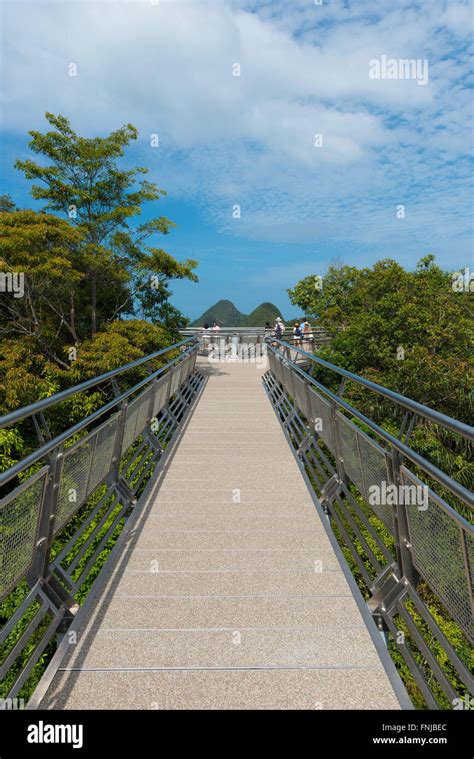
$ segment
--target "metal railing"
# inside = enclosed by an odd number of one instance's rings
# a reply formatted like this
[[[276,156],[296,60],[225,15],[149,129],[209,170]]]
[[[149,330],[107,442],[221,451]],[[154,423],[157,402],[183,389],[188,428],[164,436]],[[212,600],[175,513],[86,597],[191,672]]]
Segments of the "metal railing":
[[[166,447],[175,434],[202,384],[203,376],[194,369],[199,345],[193,337],[1,417],[0,429],[33,421],[39,445],[20,461],[0,474],[0,485],[5,494],[0,501],[0,614],[4,622],[0,635],[0,698],[14,699],[35,675],[35,667],[45,651],[52,655],[58,633],[65,633],[85,597],[93,593],[93,584],[121,530],[135,507],[148,479],[157,468]],[[99,390],[107,402],[72,426],[52,437],[46,417],[60,415],[62,404]],[[118,381],[130,383],[130,376],[138,369],[149,374],[122,391]]]
[[[199,341],[201,355],[207,355],[210,351],[218,349],[236,355],[245,355],[256,350],[260,356],[265,352],[266,339],[274,336],[274,328],[267,329],[263,327],[223,327],[218,330],[208,329],[201,327],[190,327],[182,330],[182,334],[188,336],[195,336]],[[300,337],[300,344],[309,350],[311,347],[318,348],[331,341],[323,327],[313,326],[309,335]],[[295,340],[292,329],[286,328],[281,338],[292,344]]]
[[[263,345],[271,367],[264,377],[266,389],[293,447],[358,580],[379,628],[387,635],[389,648],[395,645],[429,708],[445,707],[474,685],[465,661],[446,638],[428,603],[424,584],[467,641],[473,643],[473,593],[474,535],[468,518],[474,501],[470,491],[421,455],[409,444],[419,418],[472,442],[474,429],[328,362],[298,347],[271,337]],[[69,629],[81,605],[93,598],[95,577],[101,572],[112,545],[129,518],[204,380],[194,368],[200,342],[193,336],[181,342],[0,418],[0,428],[29,424],[36,431],[38,445],[19,462],[0,475],[3,496],[0,502],[0,614],[5,618],[0,634],[0,697],[13,699],[24,691],[44,653],[52,657],[57,636]],[[346,382],[354,382],[404,412],[398,436],[389,433],[343,398]],[[76,424],[51,435],[48,420],[60,415],[63,405],[101,390],[104,402]],[[392,504],[383,494],[391,485],[427,495],[422,507],[399,500]],[[334,392],[311,375],[318,367],[343,379],[339,389]],[[138,381],[128,379],[138,369],[149,373]],[[154,361],[166,362],[157,368]]]
[[[467,442],[474,439],[474,428],[356,375],[286,342],[268,341],[269,370],[264,377],[265,387],[304,471],[348,560],[375,619],[399,665],[404,661],[427,708],[451,708],[467,692],[472,693],[474,685],[465,656],[457,655],[474,643],[473,603],[474,531],[472,523],[473,494],[459,482],[417,452],[410,442],[420,420],[455,434]],[[398,436],[391,434],[343,398],[349,381],[395,405],[401,419]],[[454,622],[464,644],[456,651],[445,635],[432,612],[433,603],[441,615]],[[343,379],[336,393],[313,377],[319,368]]]

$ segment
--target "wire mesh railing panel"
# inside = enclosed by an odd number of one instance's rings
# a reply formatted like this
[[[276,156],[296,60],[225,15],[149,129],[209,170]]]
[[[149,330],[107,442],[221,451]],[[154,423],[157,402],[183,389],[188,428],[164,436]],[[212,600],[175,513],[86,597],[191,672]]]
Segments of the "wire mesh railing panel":
[[[179,365],[174,366],[171,372],[170,396],[174,395],[179,387],[182,368],[180,363]]]
[[[166,404],[169,398],[170,382],[171,379],[169,374],[165,374],[159,378],[156,384],[155,391],[155,396],[153,408],[153,416],[156,417],[161,410]]]
[[[270,371],[275,375],[276,375],[276,360],[275,356],[273,352],[269,352],[268,356],[269,364]]]
[[[335,443],[333,431],[333,427],[331,409],[330,403],[324,399],[321,395],[311,388],[308,388],[308,394],[310,413],[309,417],[315,431],[327,446],[330,451],[335,455]]]
[[[121,452],[124,453],[132,444],[136,438],[135,432],[141,399],[140,394],[130,402],[127,408]]]
[[[296,362],[296,361],[299,357],[299,355],[297,351],[293,349],[290,349],[289,353],[290,355],[289,357],[292,362]]]
[[[308,420],[311,416],[311,407],[309,402],[308,391],[308,387],[307,383],[299,376],[295,374],[294,377],[294,388],[296,404],[303,413]]]
[[[463,543],[465,542],[472,557],[473,536],[474,530],[465,520],[459,519],[453,509],[434,493],[417,477],[405,467],[401,467],[400,473],[402,486],[424,488],[424,492],[428,495],[427,501],[410,497],[410,501],[417,500],[421,502],[406,507],[409,532],[414,565],[441,600],[448,611],[473,642],[474,639],[472,593],[473,578],[472,573],[472,562],[467,569]]]
[[[182,364],[182,368],[181,383],[183,384],[187,379],[189,375],[190,363],[190,359],[188,355],[183,361]]]
[[[48,467],[44,467],[0,502],[0,601],[3,600],[29,570],[33,561],[36,546],[41,506],[46,479],[48,472]]]
[[[285,376],[283,372],[283,366],[281,358],[275,357],[275,373],[277,378],[282,385],[286,384],[285,383]]]
[[[118,427],[118,415],[116,414],[109,420],[97,431],[95,447],[87,490],[87,495],[93,492],[106,477],[110,470],[114,449],[115,439]]]
[[[178,382],[178,389],[183,385],[186,380],[186,370],[187,368],[186,359],[183,359],[178,365],[180,370],[178,376],[179,377]]]
[[[288,393],[293,397],[295,397],[295,392],[294,381],[295,375],[291,368],[283,361],[282,366],[284,380],[283,384]]]
[[[65,452],[58,500],[54,523],[54,533],[58,532],[62,527],[84,502],[88,494],[88,484],[93,461],[96,438],[96,434],[92,434]]]
[[[378,517],[394,535],[395,531],[393,505],[386,503],[386,499],[383,494],[389,484],[385,451],[374,441],[367,437],[360,429],[344,416],[338,412],[336,416],[341,443],[344,470]]]
[[[144,430],[146,426],[149,407],[150,405],[150,400],[153,389],[151,385],[141,393],[139,397],[140,401],[136,424],[134,434],[134,439],[136,439]]]
[[[393,535],[396,533],[394,510],[394,506],[382,502],[382,499],[370,497],[373,492],[371,489],[376,489],[383,488],[383,482],[389,484],[386,453],[382,448],[362,434],[359,437],[359,443],[361,458],[363,465],[363,474],[365,489],[364,495],[366,500],[370,503],[372,509]]]
[[[188,362],[187,372],[186,376],[186,380],[188,380],[192,373],[194,369],[194,360],[195,358],[194,353],[193,355],[189,355],[187,360]]]
[[[362,466],[358,444],[358,439],[357,428],[348,419],[338,412],[336,415],[336,419],[341,447],[342,458],[345,472],[351,480],[363,494],[365,488],[362,473]]]

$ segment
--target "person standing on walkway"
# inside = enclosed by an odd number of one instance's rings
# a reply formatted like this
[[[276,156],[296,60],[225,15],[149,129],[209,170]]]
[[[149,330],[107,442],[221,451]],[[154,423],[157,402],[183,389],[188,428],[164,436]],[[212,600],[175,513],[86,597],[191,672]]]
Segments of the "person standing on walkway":
[[[301,346],[301,336],[302,334],[299,322],[295,322],[293,330],[294,344],[296,346]]]
[[[312,329],[308,319],[305,319],[302,326],[303,340],[303,348],[306,352],[310,352],[313,339]]]
[[[203,326],[202,341],[202,345],[203,349],[207,351],[209,348],[209,340],[210,338],[209,325],[206,321]]]
[[[283,336],[283,333],[285,326],[282,321],[281,317],[277,317],[275,327],[274,334],[276,339],[281,340]]]

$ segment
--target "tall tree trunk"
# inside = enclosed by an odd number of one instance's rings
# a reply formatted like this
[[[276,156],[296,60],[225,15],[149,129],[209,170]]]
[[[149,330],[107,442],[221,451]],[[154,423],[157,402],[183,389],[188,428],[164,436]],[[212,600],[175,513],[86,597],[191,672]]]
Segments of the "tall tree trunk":
[[[77,344],[78,340],[75,322],[75,293],[73,289],[70,294],[70,322],[71,332],[74,340]]]
[[[95,273],[93,271],[92,276],[92,303],[91,324],[91,328],[92,336],[96,335],[97,327],[97,278]]]

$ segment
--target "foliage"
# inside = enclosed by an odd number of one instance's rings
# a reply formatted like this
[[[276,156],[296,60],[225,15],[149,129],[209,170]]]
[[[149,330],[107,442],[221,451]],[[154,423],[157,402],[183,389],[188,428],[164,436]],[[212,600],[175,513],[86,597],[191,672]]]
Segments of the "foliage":
[[[45,115],[52,129],[45,134],[32,130],[30,148],[43,159],[41,164],[29,159],[15,163],[33,183],[32,197],[45,202],[45,211],[18,210],[9,196],[0,196],[0,271],[24,275],[22,298],[8,291],[0,302],[0,413],[6,413],[168,346],[179,339],[178,331],[187,321],[169,301],[171,279],[196,279],[194,260],[179,261],[162,249],[148,244],[149,238],[167,233],[175,225],[162,215],[134,225],[145,202],[155,202],[166,193],[144,179],[145,167],[123,169],[118,164],[130,142],[138,137],[136,129],[128,124],[106,137],[84,138],[76,134],[66,118],[49,114]],[[45,417],[52,434],[59,433],[112,398],[110,385],[81,394],[55,408],[54,417]],[[16,430],[0,436],[0,466],[7,468],[38,444],[31,421]],[[146,368],[139,368],[120,378],[121,387],[125,389],[146,376]],[[163,365],[158,359],[152,369]],[[132,319],[137,313],[145,319]]]
[[[330,267],[320,289],[316,288],[314,277],[307,277],[289,291],[290,299],[319,321],[332,337],[331,344],[320,352],[322,356],[332,362],[457,418],[467,421],[470,415],[468,374],[472,359],[472,344],[470,334],[472,319],[468,293],[453,292],[450,275],[435,265],[432,255],[421,260],[414,272],[405,271],[397,262],[389,260],[378,261],[371,269],[358,270],[353,267]]]
[[[413,272],[405,271],[395,260],[378,261],[372,268],[330,267],[322,282],[313,276],[305,278],[288,291],[292,302],[321,324],[332,337],[331,342],[318,351],[318,355],[332,363],[468,423],[472,418],[469,375],[472,366],[471,319],[469,293],[453,291],[451,275],[437,266],[432,255],[421,260]],[[472,488],[474,476],[471,445],[459,435],[418,417],[409,439],[410,446],[468,488]],[[398,436],[404,412],[393,403],[353,382],[347,382],[343,397],[393,435]],[[438,625],[464,663],[469,666],[469,645],[458,625],[449,617],[433,590],[420,580],[417,590]],[[447,655],[410,601],[407,608],[454,688],[461,696],[466,691]],[[403,658],[398,645],[391,639],[389,649],[416,708],[426,708],[424,698]],[[389,549],[393,551],[393,538],[354,489],[359,507]],[[466,517],[472,516],[464,505],[436,482],[412,466],[413,472]],[[335,521],[334,530],[347,561],[363,593],[367,598],[367,588],[361,572],[345,542],[343,534]],[[425,658],[411,641],[410,645],[417,665],[432,683],[435,694],[443,708],[451,708],[449,702],[434,681]],[[363,546],[347,519],[340,518],[369,575],[372,567]],[[318,368],[312,375],[335,392],[342,378],[330,370]],[[378,559],[382,558],[370,540],[370,533],[360,524],[360,531]],[[398,630],[411,637],[406,622],[399,616],[394,620]],[[444,535],[436,539],[442,544]]]
[[[45,133],[31,130],[30,149],[50,162],[45,166],[30,159],[17,161],[15,166],[36,183],[32,187],[33,198],[47,202],[44,209],[64,214],[81,233],[84,286],[88,294],[88,308],[80,310],[88,319],[91,336],[99,329],[101,320],[115,318],[120,314],[132,313],[140,303],[148,314],[154,307],[166,314],[166,303],[170,294],[166,283],[172,278],[188,278],[195,281],[196,260],[188,260],[181,264],[161,249],[147,245],[148,240],[158,234],[166,236],[175,224],[164,216],[154,217],[133,227],[132,220],[141,215],[143,203],[157,201],[167,193],[142,177],[149,173],[145,167],[123,168],[118,164],[130,143],[138,138],[138,132],[133,125],[127,124],[105,137],[84,138],[78,135],[65,117],[46,113],[46,118],[53,129]],[[160,286],[153,287],[153,277]]]
[[[282,315],[278,308],[269,302],[264,302],[252,311],[249,315],[245,317],[243,326],[251,326],[264,327],[267,321],[270,323],[273,328],[277,317],[282,318]]]
[[[414,272],[405,271],[396,261],[387,260],[379,261],[370,269],[357,270],[353,267],[330,267],[319,289],[315,277],[307,277],[288,292],[292,302],[302,307],[325,328],[332,337],[331,343],[321,348],[318,355],[335,364],[467,423],[472,420],[471,382],[472,366],[472,316],[469,293],[453,291],[451,274],[440,269],[431,254],[420,260]],[[414,447],[468,487],[474,482],[474,468],[470,447],[459,437],[419,419],[411,440]],[[355,406],[386,428],[391,425],[397,433],[401,418],[395,405],[350,382],[345,391],[345,397]],[[335,388],[341,380],[336,375],[322,370],[317,378]]]

